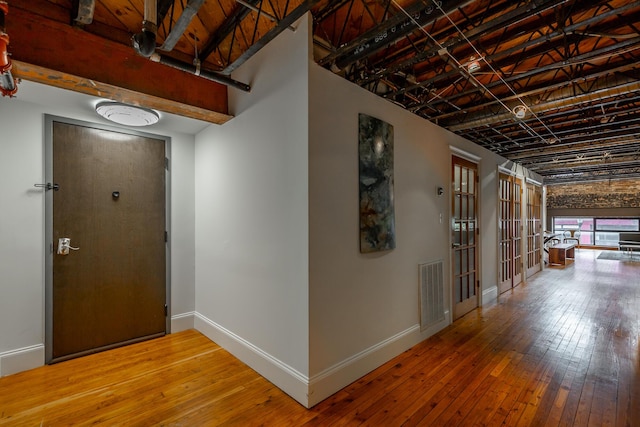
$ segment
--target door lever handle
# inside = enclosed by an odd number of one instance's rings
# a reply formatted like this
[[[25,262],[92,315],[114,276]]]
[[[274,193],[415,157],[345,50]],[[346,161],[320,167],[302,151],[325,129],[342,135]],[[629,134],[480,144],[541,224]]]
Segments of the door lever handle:
[[[43,188],[47,191],[52,190],[58,191],[59,190],[59,186],[57,183],[51,184],[52,183],[48,183],[44,184],[34,184],[34,187]]]
[[[76,251],[80,249],[79,247],[72,247],[70,244],[70,238],[59,238],[58,247],[57,253],[61,255],[67,255],[69,254],[69,250],[73,250]]]

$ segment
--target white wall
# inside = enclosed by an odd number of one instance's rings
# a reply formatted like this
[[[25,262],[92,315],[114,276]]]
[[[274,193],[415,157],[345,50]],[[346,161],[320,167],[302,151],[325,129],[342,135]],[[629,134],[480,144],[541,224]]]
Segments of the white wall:
[[[306,406],[314,404],[450,323],[450,318],[421,333],[419,326],[418,264],[443,259],[446,272],[450,271],[450,145],[480,157],[480,220],[483,260],[480,277],[485,295],[495,299],[497,282],[497,193],[496,170],[505,160],[376,96],[315,65],[310,57],[310,27],[304,27],[304,19],[295,33],[284,32],[232,76],[253,86],[250,94],[230,90],[231,111],[237,117],[222,126],[205,128],[196,139],[196,328],[226,348]],[[358,173],[358,115],[361,111],[393,124],[395,135],[395,192],[397,248],[384,254],[359,254]],[[446,189],[442,198],[436,195],[437,186]]]
[[[310,71],[310,136],[309,140],[310,226],[310,392],[318,401],[446,325],[449,320],[421,334],[419,328],[418,264],[443,259],[447,275],[450,270],[451,145],[479,157],[480,190],[481,282],[484,294],[495,298],[497,281],[497,192],[496,169],[504,159],[384,100],[313,64]],[[371,254],[359,254],[358,159],[358,112],[380,118],[394,126],[394,193],[396,224],[396,248],[390,251]],[[437,196],[437,186],[446,189],[442,197]]]
[[[222,126],[212,126],[199,133],[196,138],[196,328],[237,356],[302,403],[306,401],[308,365],[308,161],[308,103],[309,29],[306,17],[295,33],[286,31],[237,70],[233,77],[252,86],[251,93],[230,90],[230,110],[236,117]]]
[[[44,361],[44,192],[33,187],[44,180],[44,113],[79,120],[98,122],[97,117],[91,109],[91,101],[87,100],[86,106],[76,107],[64,105],[65,91],[45,86],[24,82],[19,86],[18,99],[0,98],[0,180],[3,184],[0,214],[0,376],[41,365]],[[187,314],[186,321],[178,322],[178,327],[192,327],[195,304],[194,242],[195,224],[193,172],[195,139],[193,135],[168,131],[160,126],[149,132],[171,137],[171,203],[172,251],[171,272],[171,315]],[[33,90],[46,105],[23,101],[20,97],[23,93],[27,99]]]
[[[448,256],[445,250],[448,244],[448,146],[438,143],[445,131],[434,126],[429,133],[424,121],[319,67],[312,67],[311,80],[310,165],[310,283],[311,373],[317,374],[397,334],[409,330],[418,324],[418,263],[441,259],[446,262],[444,271],[448,271]],[[396,236],[396,249],[370,254],[359,254],[358,113],[364,113],[390,123],[394,128],[394,193]],[[437,197],[436,189],[439,185],[447,190],[443,197]],[[439,220],[439,214],[443,214],[443,224]]]
[[[43,116],[33,106],[18,102],[10,102],[3,97],[0,101],[0,128],[2,132],[0,143],[0,182],[4,183],[2,191],[0,214],[0,353],[44,343],[43,322],[44,318],[44,200],[41,190],[34,188],[34,183],[43,183]]]

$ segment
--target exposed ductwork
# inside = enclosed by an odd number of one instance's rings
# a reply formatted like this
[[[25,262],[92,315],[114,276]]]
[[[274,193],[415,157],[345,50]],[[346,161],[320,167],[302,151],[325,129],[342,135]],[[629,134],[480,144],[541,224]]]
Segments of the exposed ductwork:
[[[144,7],[144,18],[141,32],[136,34],[132,38],[132,44],[137,53],[144,57],[149,58],[154,53],[156,46],[157,22],[157,0],[145,0]]]
[[[200,63],[197,62],[193,65],[185,63],[167,56],[161,55],[156,52],[150,57],[151,61],[160,63],[180,70],[189,73],[199,76],[206,79],[242,90],[248,93],[251,89],[250,85],[237,81],[225,75],[205,70],[200,67]]]
[[[5,29],[5,17],[8,13],[8,2],[0,0],[0,91],[2,95],[11,97],[14,96],[17,91],[17,82],[11,74],[12,63],[8,53],[9,37]]]
[[[196,59],[194,66],[156,52],[157,16],[157,0],[145,0],[143,27],[141,33],[135,34],[132,38],[133,46],[137,53],[144,57],[148,58],[152,61],[178,69],[204,78],[213,81],[240,89],[244,91],[250,91],[250,86],[246,84],[236,81],[225,75],[201,69],[200,62]],[[173,30],[163,45],[158,48],[160,50],[171,50],[188,25],[193,17],[204,2],[204,0],[190,0],[185,10],[178,21],[177,28]]]

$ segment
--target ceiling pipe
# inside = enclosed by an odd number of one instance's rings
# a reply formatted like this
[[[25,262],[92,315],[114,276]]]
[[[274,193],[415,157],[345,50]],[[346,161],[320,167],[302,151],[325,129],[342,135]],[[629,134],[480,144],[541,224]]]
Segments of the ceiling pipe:
[[[248,92],[252,88],[247,84],[239,82],[225,75],[201,69],[200,61],[195,60],[193,65],[181,61],[158,53],[156,49],[157,21],[157,0],[145,0],[144,9],[144,17],[142,31],[132,37],[132,44],[137,53],[144,57],[149,58],[152,62],[160,63],[203,78]],[[169,44],[161,46],[157,49],[172,49],[174,44],[182,34],[188,25],[204,2],[204,0],[190,0],[187,7],[179,19],[179,24],[175,30],[169,36]]]
[[[17,91],[17,82],[11,74],[12,62],[9,56],[7,48],[9,44],[9,37],[5,30],[5,17],[8,13],[8,2],[0,0],[0,91],[4,97],[5,96],[13,97]]]
[[[209,80],[229,86],[248,92],[251,90],[250,85],[237,81],[225,75],[201,69],[199,61],[194,65],[183,62],[167,56],[161,55],[156,52],[150,58],[151,61],[160,63],[204,78]]]
[[[144,57],[149,58],[154,53],[156,46],[157,22],[157,0],[145,0],[144,7],[144,19],[142,23],[142,29],[140,33],[135,34],[132,38],[132,44],[137,53]]]

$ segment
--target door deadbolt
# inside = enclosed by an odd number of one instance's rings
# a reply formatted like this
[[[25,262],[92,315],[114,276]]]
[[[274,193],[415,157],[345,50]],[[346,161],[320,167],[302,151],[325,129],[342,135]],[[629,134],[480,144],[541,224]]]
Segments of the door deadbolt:
[[[80,249],[77,247],[72,247],[70,244],[70,238],[59,238],[57,254],[63,255],[67,255],[69,254],[69,250],[73,250],[76,251]]]

